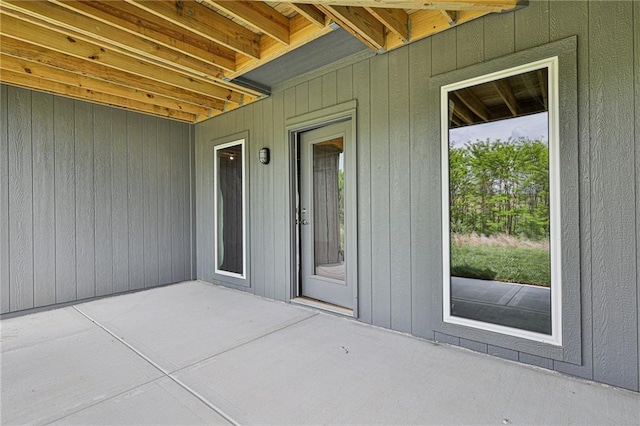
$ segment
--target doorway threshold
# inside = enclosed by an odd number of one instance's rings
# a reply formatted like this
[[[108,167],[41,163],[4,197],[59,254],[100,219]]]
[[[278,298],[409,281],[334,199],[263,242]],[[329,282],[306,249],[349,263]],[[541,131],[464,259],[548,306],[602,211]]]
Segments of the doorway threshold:
[[[354,316],[353,310],[343,307],[307,297],[297,297],[290,300],[291,303],[308,307],[314,308],[332,313],[350,317]]]

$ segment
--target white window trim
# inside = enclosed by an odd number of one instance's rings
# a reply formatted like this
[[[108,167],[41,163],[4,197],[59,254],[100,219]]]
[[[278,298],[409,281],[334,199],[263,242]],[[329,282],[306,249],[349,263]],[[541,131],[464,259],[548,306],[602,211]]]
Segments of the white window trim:
[[[561,225],[559,124],[558,56],[534,62],[469,79],[441,87],[440,98],[441,126],[442,212],[443,270],[443,322],[455,324],[540,342],[557,346],[562,346],[562,316]],[[550,223],[551,301],[551,335],[529,331],[511,327],[458,317],[451,315],[450,270],[450,226],[449,195],[449,115],[448,92],[543,68],[548,68],[549,92],[548,96],[549,108],[548,114],[550,211]]]
[[[245,280],[247,268],[247,238],[246,203],[246,168],[245,159],[246,155],[245,144],[245,139],[241,139],[218,145],[214,147],[214,263],[215,267],[214,272],[217,274]],[[231,147],[241,145],[242,185],[242,218],[243,240],[243,273],[239,274],[218,269],[218,174],[219,162],[218,155],[218,151]]]

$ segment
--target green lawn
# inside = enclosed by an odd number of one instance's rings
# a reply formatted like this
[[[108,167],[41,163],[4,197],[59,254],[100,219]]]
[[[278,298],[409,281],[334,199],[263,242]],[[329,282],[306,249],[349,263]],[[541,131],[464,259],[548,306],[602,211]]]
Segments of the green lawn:
[[[550,268],[549,251],[545,249],[534,248],[505,247],[482,245],[470,245],[458,246],[452,243],[451,250],[451,275],[461,277],[487,279],[499,281],[539,285],[550,287]]]

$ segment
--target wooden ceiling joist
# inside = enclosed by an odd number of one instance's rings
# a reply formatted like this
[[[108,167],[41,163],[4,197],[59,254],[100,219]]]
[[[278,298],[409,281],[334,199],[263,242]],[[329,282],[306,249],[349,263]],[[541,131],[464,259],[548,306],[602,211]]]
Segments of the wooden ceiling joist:
[[[236,65],[236,53],[232,50],[215,43],[208,39],[192,33],[186,34],[181,27],[175,26],[152,14],[122,1],[66,1],[50,0],[54,3],[100,22],[122,30],[134,35],[173,49],[218,68],[233,72]]]
[[[343,28],[374,50],[383,50],[385,46],[385,26],[365,9],[356,7],[322,4],[318,7],[322,10],[335,21],[339,23]]]
[[[237,69],[235,73],[229,73],[227,77],[235,78],[288,53],[334,30],[328,24],[321,28],[312,23],[301,15],[297,15],[290,19],[290,42],[287,47],[269,37],[263,37],[261,41],[261,49],[262,55],[260,59],[244,57],[238,57],[237,65]]]
[[[319,6],[336,6],[369,7],[375,8],[377,7],[406,9],[413,10],[479,10],[489,12],[499,13],[513,10],[528,5],[528,0],[431,0],[429,1],[417,0],[319,0],[297,0],[298,3],[313,4]]]
[[[511,86],[507,79],[501,79],[493,82],[493,84],[496,90],[514,117],[518,115],[518,104],[515,95]]]
[[[3,36],[30,42],[54,51],[88,61],[97,63],[134,74],[139,77],[162,82],[166,82],[193,91],[193,92],[238,104],[243,103],[243,95],[207,81],[202,80],[165,68],[162,73],[158,73],[158,64],[136,60],[124,53],[86,41],[82,35],[74,32],[53,30],[50,25],[44,24],[40,25],[8,15],[6,13],[14,13],[3,8],[0,17],[0,32]]]
[[[213,12],[208,8],[192,0],[171,2],[163,1],[143,0],[139,1],[125,0],[129,3],[138,7],[186,30],[210,39],[236,52],[256,59],[260,59],[260,37],[248,29],[224,17]]]
[[[0,79],[6,83],[22,87],[54,94],[93,102],[137,111],[170,118],[187,122],[196,122],[196,116],[185,112],[172,110],[152,104],[139,102],[123,98],[107,93],[94,92],[86,89],[74,87],[70,85],[37,78],[29,75],[19,74],[5,70],[0,67]]]
[[[302,3],[289,3],[290,7],[294,9],[298,13],[311,22],[321,28],[326,25],[326,18],[323,12],[314,6]]]
[[[405,42],[409,41],[409,16],[403,9],[395,9],[375,8],[365,7],[365,9],[389,30],[394,33]]]
[[[250,26],[284,44],[288,45],[290,41],[289,19],[264,3],[260,2],[228,1],[223,1],[203,0],[203,3],[210,5],[228,14]]]
[[[117,28],[104,25],[95,25],[95,20],[60,7],[52,3],[40,1],[3,1],[2,6],[6,9],[17,11],[36,18],[43,22],[52,24],[57,27],[80,33],[89,40],[104,43],[110,46],[114,46],[124,52],[131,52],[137,55],[162,62],[173,68],[179,68],[192,73],[200,75],[205,78],[211,77],[220,79],[224,78],[223,70],[174,50],[145,39],[133,35]]]
[[[178,101],[167,97],[112,83],[83,75],[44,65],[39,63],[17,58],[0,53],[0,66],[3,70],[18,74],[22,74],[44,80],[65,84],[94,93],[107,93],[125,99],[142,103],[148,103],[152,98],[153,104],[171,111],[181,111],[202,118],[209,117],[212,113],[211,109],[196,105]]]
[[[134,88],[148,92],[150,100],[155,95],[159,95],[200,106],[219,110],[232,109],[224,102],[218,99],[194,93],[178,87],[141,78],[123,71],[107,67],[97,63],[86,61],[19,40],[3,37],[0,47],[1,52],[8,55],[29,60],[35,62],[67,71],[71,73],[89,76],[102,80],[108,83]]]
[[[251,0],[234,1],[220,0],[0,0],[0,59],[4,62],[0,82],[17,85],[189,122],[196,122],[256,100],[264,96],[254,88],[243,86],[233,80],[332,31],[332,20],[377,52],[388,51],[491,13],[514,10],[526,5],[528,0],[432,0],[427,2],[415,0],[299,0],[294,3]],[[473,95],[461,92],[453,120],[459,124],[492,120],[491,114]],[[525,89],[537,91],[538,104],[547,102],[545,76],[534,77]],[[503,85],[496,88],[514,116],[518,113],[513,90]],[[520,94],[522,88],[514,86]]]
[[[492,118],[490,113],[484,104],[472,90],[466,89],[462,89],[455,92],[455,94],[460,101],[466,106],[476,115],[486,122]]]

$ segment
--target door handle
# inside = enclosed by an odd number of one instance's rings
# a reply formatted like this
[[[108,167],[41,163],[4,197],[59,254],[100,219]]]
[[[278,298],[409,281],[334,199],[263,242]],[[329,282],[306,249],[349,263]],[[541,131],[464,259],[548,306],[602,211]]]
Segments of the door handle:
[[[305,219],[304,218],[301,222],[302,225],[308,225],[309,223],[309,221]]]

